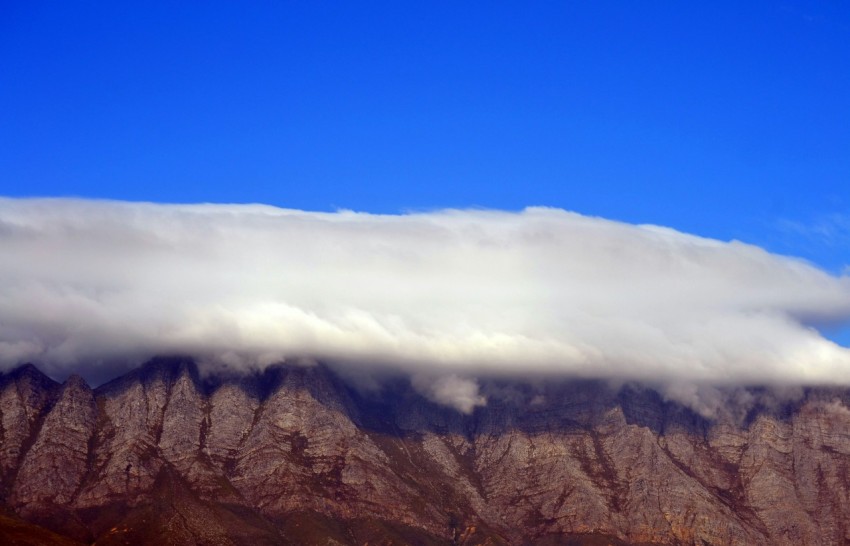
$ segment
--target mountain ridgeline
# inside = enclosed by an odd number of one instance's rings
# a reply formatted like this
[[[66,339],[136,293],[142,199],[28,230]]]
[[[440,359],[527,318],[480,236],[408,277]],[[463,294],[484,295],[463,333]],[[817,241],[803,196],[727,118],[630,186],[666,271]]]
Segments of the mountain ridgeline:
[[[0,542],[7,544],[176,544],[232,545],[300,544],[543,545],[566,544],[807,545],[850,544],[850,391],[812,388],[792,403],[758,405],[710,421],[648,389],[628,387],[616,390],[597,382],[562,381],[539,387],[493,382],[486,405],[467,415],[428,401],[400,379],[376,393],[363,394],[351,388],[326,367],[277,366],[252,375],[202,379],[191,359],[160,358],[93,390],[76,375],[59,385],[30,364],[0,376]]]

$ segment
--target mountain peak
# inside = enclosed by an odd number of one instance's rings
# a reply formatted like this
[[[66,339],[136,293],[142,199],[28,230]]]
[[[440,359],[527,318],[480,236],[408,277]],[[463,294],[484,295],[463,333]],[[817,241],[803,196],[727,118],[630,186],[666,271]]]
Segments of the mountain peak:
[[[468,416],[426,400],[404,381],[390,380],[383,391],[364,394],[350,388],[327,366],[277,365],[253,374],[203,377],[191,358],[158,358],[92,392],[80,376],[69,376],[61,390],[33,366],[20,367],[3,378],[16,378],[13,388],[0,389],[3,434],[0,452],[0,504],[16,515],[82,542],[109,542],[120,534],[134,543],[337,544],[385,543],[460,544],[793,544],[839,543],[850,534],[850,508],[844,500],[850,493],[850,455],[848,393],[835,390],[810,391],[780,412],[748,408],[756,417],[738,421],[706,419],[648,389],[612,387],[587,381],[549,383],[539,388],[496,380],[482,386],[491,402]]]
[[[26,363],[12,369],[7,375],[7,377],[16,380],[25,378],[43,382],[51,382],[56,383],[52,379],[41,371],[37,366],[32,363]]]

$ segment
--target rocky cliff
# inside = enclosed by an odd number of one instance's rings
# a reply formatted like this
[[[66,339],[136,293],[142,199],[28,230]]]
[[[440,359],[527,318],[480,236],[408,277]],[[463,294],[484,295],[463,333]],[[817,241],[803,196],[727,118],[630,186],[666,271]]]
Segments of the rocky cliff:
[[[752,406],[709,421],[645,388],[614,389],[592,382],[550,382],[540,387],[495,383],[490,386],[489,403],[467,415],[430,403],[401,380],[377,393],[359,394],[324,367],[273,367],[254,375],[202,379],[192,361],[161,358],[94,390],[77,376],[60,385],[29,364],[0,377],[0,542],[11,544],[505,544],[794,544],[850,544],[850,392],[812,388],[794,402]]]

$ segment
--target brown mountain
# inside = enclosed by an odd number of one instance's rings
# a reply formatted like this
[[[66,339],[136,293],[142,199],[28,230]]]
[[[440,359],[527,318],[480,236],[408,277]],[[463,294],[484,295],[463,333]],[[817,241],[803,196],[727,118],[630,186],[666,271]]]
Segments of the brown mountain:
[[[428,402],[401,380],[377,394],[359,395],[324,367],[273,367],[258,375],[202,380],[190,360],[161,358],[94,390],[77,376],[60,385],[29,364],[0,377],[0,542],[7,544],[411,544],[434,545],[465,544],[697,544],[850,544],[850,392],[814,388],[792,403],[753,406],[733,417],[707,420],[649,390],[628,388],[617,391],[593,382],[554,382],[541,388],[493,383],[488,404],[468,416]]]

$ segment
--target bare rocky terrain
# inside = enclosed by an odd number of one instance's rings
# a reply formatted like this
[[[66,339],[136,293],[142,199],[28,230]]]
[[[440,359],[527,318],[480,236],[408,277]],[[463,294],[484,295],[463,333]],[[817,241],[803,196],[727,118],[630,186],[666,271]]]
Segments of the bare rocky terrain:
[[[400,379],[379,393],[358,394],[326,367],[280,366],[249,376],[202,378],[190,359],[159,359],[93,390],[77,376],[59,385],[30,364],[0,376],[0,544],[171,544],[238,545],[291,544],[552,545],[556,544],[817,545],[850,544],[850,391],[811,388],[792,403],[758,404],[708,420],[646,388],[627,387],[616,390],[595,382],[550,382],[540,388],[496,382],[488,386],[488,404],[467,415],[429,402]]]

